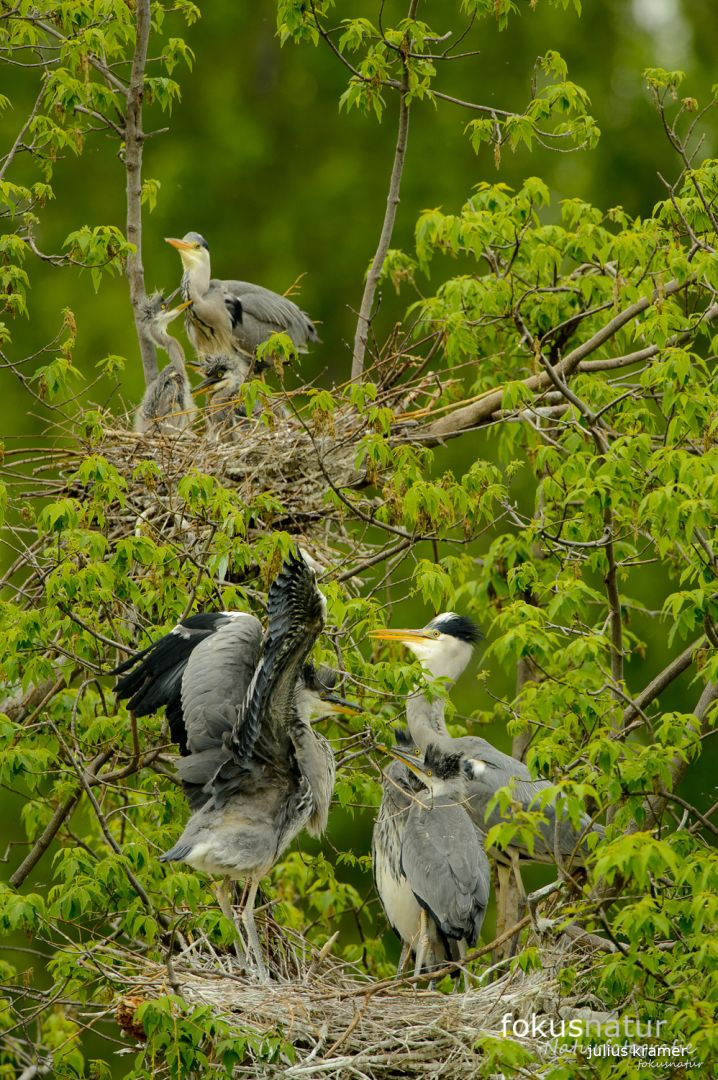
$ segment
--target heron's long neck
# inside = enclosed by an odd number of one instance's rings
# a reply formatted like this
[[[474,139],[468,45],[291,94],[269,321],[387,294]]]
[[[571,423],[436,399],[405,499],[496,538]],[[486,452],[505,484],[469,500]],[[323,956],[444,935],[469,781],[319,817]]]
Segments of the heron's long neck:
[[[415,744],[423,750],[431,743],[437,741],[437,737],[449,737],[444,720],[444,704],[442,700],[436,699],[430,703],[422,693],[414,693],[408,698],[406,712],[407,720],[410,733]]]
[[[206,295],[209,289],[211,274],[209,262],[199,265],[195,265],[184,273],[181,282],[181,288],[183,299],[199,300]]]
[[[184,352],[180,343],[174,338],[168,335],[165,342],[165,348],[173,366],[184,374],[186,373]]]

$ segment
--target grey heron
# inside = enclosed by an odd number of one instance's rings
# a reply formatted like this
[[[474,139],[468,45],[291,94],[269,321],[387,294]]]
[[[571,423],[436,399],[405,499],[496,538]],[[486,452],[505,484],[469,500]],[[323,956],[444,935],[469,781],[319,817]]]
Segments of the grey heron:
[[[239,402],[241,387],[247,377],[246,365],[238,355],[216,356],[207,360],[202,369],[204,379],[194,388],[194,395],[206,393],[209,403],[206,415],[208,430],[218,433],[231,427],[236,423],[247,418],[245,406]]]
[[[542,792],[552,786],[549,781],[534,779],[524,763],[500,751],[485,739],[474,736],[452,738],[447,731],[444,718],[445,705],[441,698],[431,700],[422,692],[409,695],[406,712],[409,731],[419,751],[425,750],[430,743],[462,753],[476,765],[475,774],[467,788],[467,808],[478,829],[485,832],[494,825],[511,819],[497,805],[489,812],[489,803],[499,789],[509,786],[513,802],[525,810],[536,808]],[[481,635],[477,627],[468,618],[447,611],[435,617],[425,627],[416,629],[379,629],[370,634],[374,639],[401,642],[415,653],[426,673],[434,679],[442,678],[452,684],[463,672]],[[538,861],[555,862],[564,859],[577,865],[582,863],[588,851],[585,838],[591,831],[603,836],[603,828],[583,814],[578,830],[557,812],[557,802],[541,805],[543,819],[538,826],[539,834],[532,849],[519,837],[515,838],[511,854]]]
[[[186,371],[184,352],[179,342],[168,333],[168,325],[189,306],[187,302],[170,309],[160,292],[144,299],[141,311],[141,320],[153,342],[167,352],[169,361],[147,387],[135,419],[135,429],[142,434],[150,432],[177,433],[191,428],[196,412],[190,384]]]
[[[196,615],[184,621],[169,634],[116,669],[123,676],[117,690],[141,716],[165,703],[172,732],[184,754],[177,768],[193,813],[177,843],[160,857],[163,862],[183,861],[196,868],[234,881],[246,877],[250,886],[241,919],[260,975],[267,977],[252,911],[259,882],[303,828],[318,837],[326,826],[335,773],[334,757],[329,742],[311,728],[312,720],[330,712],[356,711],[321,685],[323,674],[307,664],[307,657],[324,624],[325,602],[312,571],[302,557],[290,556],[268,591],[269,630],[263,640],[261,625],[253,616],[237,612]],[[231,918],[231,909],[226,901],[222,909]]]
[[[285,332],[299,352],[306,351],[307,343],[319,340],[315,326],[307,314],[288,298],[261,286],[244,281],[215,279],[211,277],[210,256],[207,242],[198,232],[189,232],[181,239],[167,238],[167,242],[179,252],[183,267],[181,286],[183,299],[191,301],[187,316],[188,335],[198,355],[206,358],[238,354],[243,357],[248,368],[257,348],[274,333]]]
[[[467,781],[472,781],[477,765],[459,753],[430,742],[421,760],[405,750],[384,748],[395,760],[386,772],[385,793],[391,792],[396,781],[399,797],[384,799],[373,837],[373,859],[378,891],[390,922],[404,942],[404,952],[411,948],[415,955],[415,976],[441,966],[442,962],[463,959],[467,949],[476,943],[486,912],[490,891],[490,866],[479,835],[464,807]],[[418,781],[407,785],[405,771]]]

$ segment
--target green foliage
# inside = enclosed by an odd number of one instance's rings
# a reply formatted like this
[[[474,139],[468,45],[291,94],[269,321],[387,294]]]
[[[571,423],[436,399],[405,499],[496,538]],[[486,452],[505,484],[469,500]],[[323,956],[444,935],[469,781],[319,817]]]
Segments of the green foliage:
[[[107,1074],[102,1062],[87,1062],[81,1018],[98,1025],[124,972],[139,963],[164,965],[179,936],[196,927],[217,951],[231,948],[234,933],[202,875],[158,863],[188,811],[169,767],[164,717],[134,719],[113,700],[107,670],[191,611],[238,607],[264,617],[266,587],[297,542],[319,558],[328,606],[327,629],[314,658],[340,664],[364,714],[323,728],[341,760],[327,845],[287,851],[266,882],[274,918],[298,939],[321,947],[337,926],[336,954],[380,978],[389,973],[382,916],[371,903],[367,831],[381,795],[375,741],[388,741],[416,685],[444,700],[447,687],[428,686],[405,652],[369,652],[364,639],[376,626],[406,621],[394,609],[401,601],[420,624],[436,610],[457,609],[478,617],[489,637],[465,715],[445,702],[453,732],[492,722],[503,736],[532,733],[527,762],[533,774],[552,781],[529,808],[519,809],[512,785],[497,793],[492,804],[506,819],[489,830],[488,844],[504,849],[518,838],[531,849],[549,799],[575,828],[586,810],[609,826],[605,842],[590,837],[588,869],[558,913],[604,935],[613,945],[585,975],[590,993],[618,1011],[637,1001],[708,1058],[715,1048],[716,876],[714,809],[680,781],[695,775],[717,714],[704,689],[718,678],[716,578],[716,335],[718,162],[688,158],[684,116],[700,116],[701,104],[681,93],[685,75],[651,67],[644,78],[678,157],[677,179],[646,216],[568,196],[555,206],[547,179],[528,175],[519,186],[481,181],[457,209],[427,208],[416,223],[414,250],[387,249],[381,278],[416,297],[365,379],[305,387],[289,396],[293,427],[273,410],[271,383],[251,378],[240,392],[253,435],[237,454],[258,455],[240,480],[199,453],[178,479],[166,450],[125,436],[121,453],[107,436],[108,414],[71,407],[85,368],[121,373],[121,356],[79,363],[74,313],[60,312],[57,336],[24,380],[37,403],[59,410],[50,467],[43,458],[31,481],[11,462],[0,500],[15,558],[0,611],[0,672],[7,697],[0,720],[0,782],[21,805],[18,827],[30,853],[52,833],[21,889],[0,890],[0,926],[23,949],[34,939],[43,979],[59,1002],[41,1017],[35,1038],[60,1075]],[[31,314],[31,267],[59,159],[87,152],[95,124],[121,143],[125,98],[115,84],[133,57],[136,5],[100,0],[17,8],[0,21],[3,55],[53,54],[24,136],[25,168],[11,153],[0,183],[0,210],[10,227],[0,242],[0,293],[9,320]],[[276,22],[281,43],[330,44],[350,73],[339,106],[384,119],[393,94],[445,108],[438,26],[413,17],[378,26],[375,11],[336,23],[335,4],[279,0]],[[232,1075],[234,1067],[285,1069],[304,1053],[279,1031],[255,1030],[172,995],[143,1002],[136,1013],[147,1037],[128,1076]],[[472,103],[471,145],[501,150],[593,147],[598,134],[585,91],[572,82],[559,52],[548,50],[538,61],[531,98],[520,113]],[[193,3],[155,4],[144,100],[169,115],[195,52],[175,31],[200,15]],[[52,263],[90,271],[95,289],[136,253],[116,224],[75,227]],[[543,1069],[532,1048],[481,1034],[479,1076]],[[509,0],[462,0],[460,11],[505,29],[523,9]],[[0,968],[17,999],[0,1007],[3,1027],[24,1023],[26,976]],[[279,369],[297,360],[290,338],[280,333],[261,346],[259,359]],[[514,967],[534,976],[542,970],[541,945],[525,944]],[[140,197],[149,211],[161,206],[165,188],[145,178]],[[687,644],[693,648],[677,691],[670,668]],[[514,693],[516,671],[532,673]],[[647,691],[662,672],[660,698]],[[421,15],[445,18],[439,4]],[[459,453],[444,442],[463,435]]]

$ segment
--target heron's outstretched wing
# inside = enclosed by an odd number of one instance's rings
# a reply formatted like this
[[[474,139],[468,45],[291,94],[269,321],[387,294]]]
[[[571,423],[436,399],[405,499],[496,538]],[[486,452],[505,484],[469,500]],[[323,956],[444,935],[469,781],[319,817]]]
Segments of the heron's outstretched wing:
[[[256,762],[266,762],[283,771],[292,769],[291,729],[296,720],[294,697],[297,681],[301,668],[324,624],[326,603],[317,586],[315,573],[300,555],[289,556],[270,588],[268,596],[269,624],[263,653],[232,731],[225,739],[229,757],[212,780],[211,788],[216,802],[220,805],[242,784],[237,771],[249,770]]]
[[[151,714],[164,705],[172,737],[184,755],[196,748],[202,749],[216,731],[220,722],[225,724],[223,730],[231,729],[257,663],[262,637],[261,624],[254,616],[239,612],[198,613],[179,623],[171,632],[149,646],[131,656],[114,670],[113,674],[121,676],[116,685],[117,698],[128,700],[128,707],[139,717]],[[188,668],[192,675],[184,683]]]
[[[476,831],[469,817],[462,807],[439,796],[430,808],[415,806],[410,810],[402,845],[402,869],[417,899],[447,938],[464,939],[472,946],[476,940],[488,905],[490,876],[487,859]]]
[[[297,348],[301,349],[310,341],[318,341],[317,331],[309,316],[290,299],[264,287],[248,282],[232,280],[211,282],[222,286],[228,311],[232,314],[238,303],[241,316],[235,324],[235,333],[245,347],[251,346],[252,350],[268,338],[274,332],[282,331],[288,334]]]

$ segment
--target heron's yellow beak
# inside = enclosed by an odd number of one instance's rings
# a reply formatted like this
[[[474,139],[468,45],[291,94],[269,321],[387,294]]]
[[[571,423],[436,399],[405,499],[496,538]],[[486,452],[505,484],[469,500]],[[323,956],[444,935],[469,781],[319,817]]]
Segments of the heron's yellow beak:
[[[391,748],[383,744],[377,744],[377,749],[393,758],[403,764],[412,772],[416,775],[421,778],[427,774],[427,770],[422,760],[413,756],[406,752]]]
[[[408,643],[416,641],[420,642],[433,638],[433,632],[421,629],[398,629],[380,628],[380,629],[369,632],[369,637],[377,640],[398,641],[404,643]]]
[[[359,707],[337,696],[330,695],[321,699],[331,712],[339,714],[351,716],[356,715],[362,711]]]
[[[217,380],[211,379],[205,379],[195,387],[191,391],[193,397],[197,397],[206,393],[213,384],[214,386]]]
[[[192,304],[192,299],[183,302],[173,308],[171,314],[174,315],[178,315]]]
[[[195,245],[192,244],[177,238],[165,238],[166,242],[181,252],[184,251],[189,251],[194,249]]]

